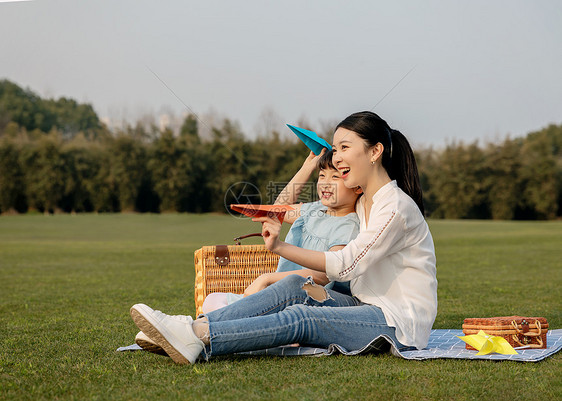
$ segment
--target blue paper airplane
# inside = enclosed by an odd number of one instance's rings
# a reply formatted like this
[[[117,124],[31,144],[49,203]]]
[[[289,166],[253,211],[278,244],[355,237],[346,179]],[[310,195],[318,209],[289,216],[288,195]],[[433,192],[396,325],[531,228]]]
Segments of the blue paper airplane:
[[[323,148],[331,149],[332,147],[327,141],[317,135],[315,132],[294,126],[287,124],[287,125],[304,143],[315,155],[319,155]]]

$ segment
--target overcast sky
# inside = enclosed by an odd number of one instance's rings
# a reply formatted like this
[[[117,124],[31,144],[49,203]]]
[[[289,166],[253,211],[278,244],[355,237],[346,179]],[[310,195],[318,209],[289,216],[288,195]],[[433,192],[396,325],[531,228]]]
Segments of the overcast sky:
[[[304,116],[315,129],[323,122],[337,122],[352,112],[373,109],[417,144],[442,146],[449,141],[498,140],[508,135],[521,136],[552,123],[562,124],[562,1],[329,1],[268,1],[142,1],[134,0],[58,1],[38,0],[22,2],[0,2],[0,76],[47,97],[65,96],[91,103],[100,117],[136,119],[143,114],[180,113],[188,107],[204,119],[211,111],[238,121],[250,138],[256,133],[264,114],[277,114],[280,123],[295,123]]]

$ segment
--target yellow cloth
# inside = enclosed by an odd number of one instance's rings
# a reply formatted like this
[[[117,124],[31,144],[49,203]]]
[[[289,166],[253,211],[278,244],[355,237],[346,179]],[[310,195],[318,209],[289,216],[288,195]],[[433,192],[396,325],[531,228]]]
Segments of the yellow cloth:
[[[494,352],[505,355],[518,354],[508,342],[507,340],[502,337],[496,336],[490,336],[480,329],[479,334],[463,336],[456,336],[460,339],[479,351],[476,355],[485,355]]]

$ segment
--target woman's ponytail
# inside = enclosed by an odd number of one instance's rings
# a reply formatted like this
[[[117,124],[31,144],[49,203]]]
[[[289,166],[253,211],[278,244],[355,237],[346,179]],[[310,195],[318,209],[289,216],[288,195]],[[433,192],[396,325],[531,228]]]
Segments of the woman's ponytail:
[[[396,180],[399,187],[414,200],[423,215],[425,215],[422,192],[417,165],[413,151],[406,137],[398,130],[390,129],[391,142],[389,151],[383,154],[382,164],[385,168],[391,179]]]

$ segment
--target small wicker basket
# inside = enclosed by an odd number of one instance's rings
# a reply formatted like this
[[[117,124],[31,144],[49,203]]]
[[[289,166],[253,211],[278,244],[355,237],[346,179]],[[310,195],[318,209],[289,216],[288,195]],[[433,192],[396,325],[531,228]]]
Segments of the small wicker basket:
[[[201,314],[203,301],[208,294],[216,292],[228,292],[241,294],[259,275],[276,271],[279,260],[279,256],[267,250],[264,245],[237,245],[204,246],[195,251],[194,259],[195,265],[195,297],[196,315]]]
[[[476,318],[471,318],[465,319],[462,326],[464,335],[469,335],[476,334],[481,330],[491,336],[500,336],[506,339],[512,347],[517,348],[521,347],[542,349],[547,347],[546,336],[549,327],[546,318],[540,317],[504,316],[506,317]],[[475,349],[466,343],[466,349],[474,350]]]

